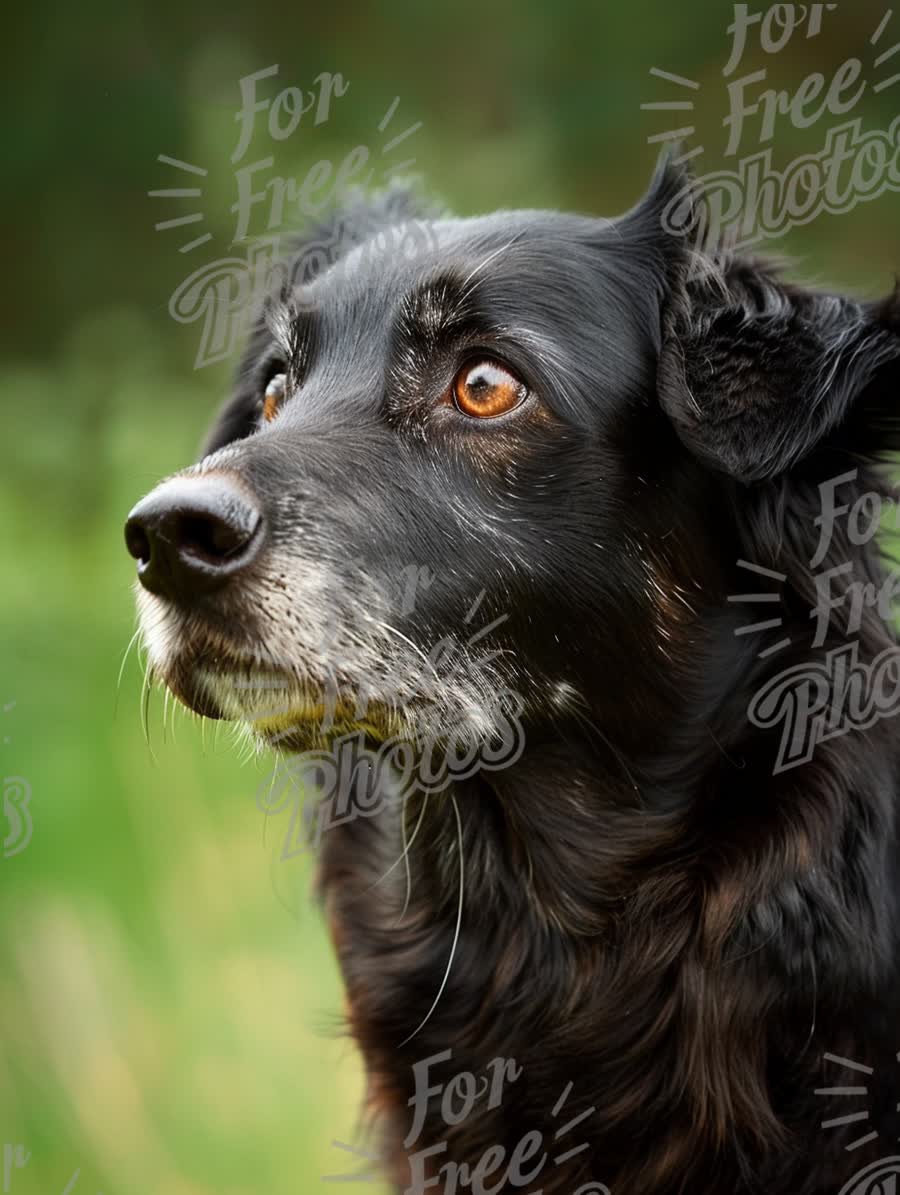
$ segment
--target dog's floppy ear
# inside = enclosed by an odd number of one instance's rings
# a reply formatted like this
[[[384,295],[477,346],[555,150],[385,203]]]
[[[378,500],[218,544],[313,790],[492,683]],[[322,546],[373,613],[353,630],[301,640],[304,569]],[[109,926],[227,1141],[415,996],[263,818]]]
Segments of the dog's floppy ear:
[[[781,474],[826,442],[856,455],[873,457],[900,448],[900,287],[881,303],[864,304],[839,296],[811,291],[782,281],[777,267],[722,251],[707,253],[697,247],[704,221],[688,176],[664,161],[644,202],[624,219],[638,244],[655,234],[666,262],[666,295],[663,302],[658,377],[658,396],[684,444],[709,465],[747,483]]]

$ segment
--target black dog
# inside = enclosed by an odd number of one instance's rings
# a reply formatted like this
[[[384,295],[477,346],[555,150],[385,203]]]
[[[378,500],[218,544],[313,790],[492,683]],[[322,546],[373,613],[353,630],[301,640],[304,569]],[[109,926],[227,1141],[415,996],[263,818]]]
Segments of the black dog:
[[[859,521],[885,487],[878,461],[900,446],[900,297],[870,306],[788,285],[766,264],[698,250],[690,217],[677,237],[663,219],[690,184],[667,164],[639,206],[616,222],[532,211],[436,222],[414,252],[352,250],[329,271],[268,307],[201,463],[161,485],[134,509],[127,525],[151,665],[173,692],[202,715],[246,719],[263,740],[297,752],[357,735],[370,753],[406,741],[434,772],[374,813],[346,818],[322,836],[319,880],[348,989],[350,1025],[364,1054],[388,1172],[399,1189],[432,1190],[803,1195],[880,1190],[897,1142],[898,957],[896,800],[900,754],[889,720],[865,717],[864,678],[899,676],[890,624],[870,599],[857,604],[851,672],[841,673],[852,584],[884,582],[876,546]],[[395,580],[413,565],[426,582],[401,602]],[[396,793],[395,773],[368,771],[368,787]],[[856,514],[820,518],[829,494]],[[449,743],[476,766],[448,770]],[[833,578],[824,611],[816,576]],[[375,222],[408,220],[375,205]],[[838,718],[827,737],[812,713]],[[856,723],[839,722],[852,698]]]

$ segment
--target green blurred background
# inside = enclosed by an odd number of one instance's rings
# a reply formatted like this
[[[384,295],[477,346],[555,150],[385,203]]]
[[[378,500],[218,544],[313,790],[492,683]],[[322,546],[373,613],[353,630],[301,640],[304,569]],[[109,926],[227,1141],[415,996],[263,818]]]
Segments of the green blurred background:
[[[647,138],[691,121],[706,149],[697,170],[722,167],[731,6],[714,0],[550,3],[526,0],[301,4],[200,2],[48,4],[7,11],[4,225],[9,282],[0,292],[3,310],[0,635],[2,775],[30,783],[33,835],[25,850],[1,860],[0,1192],[208,1195],[326,1191],[320,1176],[352,1171],[359,1163],[331,1142],[354,1143],[362,1079],[353,1047],[339,1036],[341,989],[323,928],[308,899],[309,860],[279,861],[283,825],[264,825],[254,797],[268,770],[224,729],[205,731],[152,696],[146,737],[140,715],[142,668],[135,649],[116,680],[133,629],[132,565],[121,544],[124,514],[157,479],[191,460],[210,414],[227,389],[230,363],[194,369],[200,326],[173,321],[168,298],[190,272],[231,252],[239,79],[277,62],[280,71],[266,97],[291,84],[309,89],[322,71],[340,72],[350,87],[319,127],[304,119],[290,139],[273,143],[261,118],[245,162],[273,154],[275,173],[300,178],[317,159],[339,161],[355,146],[384,147],[377,123],[399,95],[391,134],[422,121],[403,147],[428,187],[463,215],[503,206],[566,206],[611,215],[628,207],[642,191],[659,147]],[[887,291],[900,264],[900,200],[888,193],[841,216],[824,216],[771,246],[796,258],[798,273],[874,295]],[[852,53],[871,66],[884,3],[857,0],[826,16],[822,34],[767,57],[752,39],[743,71],[767,67],[772,83],[793,89],[813,70],[830,77]],[[778,161],[821,147],[829,116],[807,131],[780,120],[774,141]],[[857,109],[867,128],[887,128],[900,107],[900,88],[869,89]],[[156,159],[161,154],[206,168],[200,200],[149,198],[148,190],[197,184]],[[643,103],[683,99],[686,91],[648,73],[653,66],[694,79],[695,114],[640,110]],[[203,221],[155,232],[154,224],[196,210]],[[207,231],[213,239],[184,255],[178,246]],[[900,41],[900,13],[878,49]],[[16,1167],[18,1144],[31,1156]]]

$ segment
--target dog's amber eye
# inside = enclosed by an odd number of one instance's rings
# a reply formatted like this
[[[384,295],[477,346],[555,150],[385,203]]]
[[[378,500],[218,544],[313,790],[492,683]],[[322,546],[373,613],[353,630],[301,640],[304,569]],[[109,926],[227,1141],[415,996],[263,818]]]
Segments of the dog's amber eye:
[[[466,415],[483,418],[494,417],[508,412],[522,403],[528,395],[528,388],[507,369],[496,361],[483,360],[474,364],[470,362],[459,371],[453,382],[453,395],[456,406]]]
[[[286,386],[286,376],[283,372],[272,377],[265,389],[263,405],[263,418],[267,421],[271,421],[277,413],[285,394]]]

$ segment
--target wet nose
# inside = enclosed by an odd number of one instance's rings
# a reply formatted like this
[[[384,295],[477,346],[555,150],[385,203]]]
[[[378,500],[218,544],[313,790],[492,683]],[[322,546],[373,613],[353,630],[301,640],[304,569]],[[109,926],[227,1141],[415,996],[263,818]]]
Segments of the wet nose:
[[[263,538],[263,518],[251,496],[224,476],[176,478],[162,484],[139,502],[129,514],[125,528],[127,549],[137,562],[139,582],[149,591],[168,598],[186,600],[214,590],[247,567],[259,552]]]

